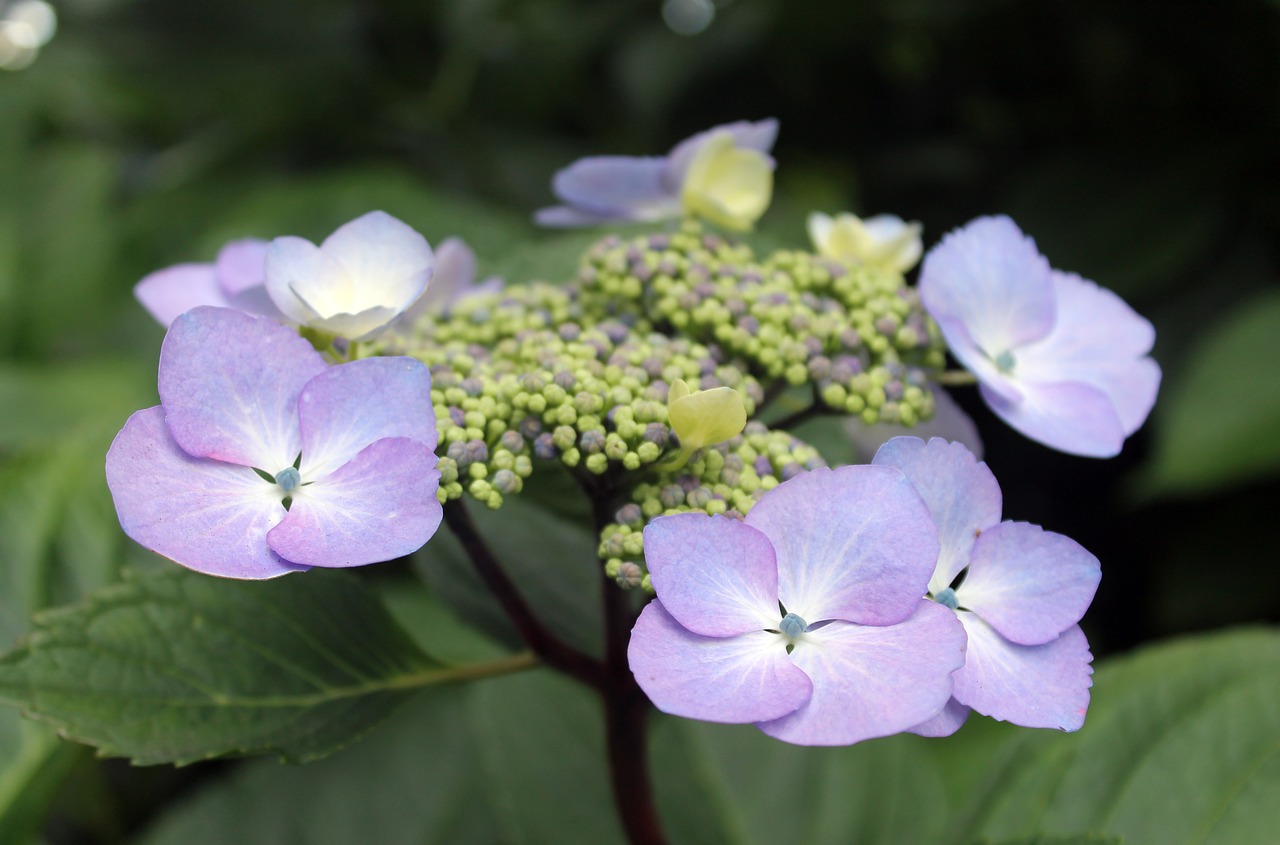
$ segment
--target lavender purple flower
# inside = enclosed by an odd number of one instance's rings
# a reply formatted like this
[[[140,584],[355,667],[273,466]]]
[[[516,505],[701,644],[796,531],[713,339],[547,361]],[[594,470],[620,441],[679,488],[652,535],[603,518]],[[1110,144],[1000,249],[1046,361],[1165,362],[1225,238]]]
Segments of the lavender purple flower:
[[[936,715],[951,697],[951,673],[963,664],[963,633],[952,613],[921,598],[938,551],[937,529],[918,495],[901,473],[888,467],[854,466],[801,473],[763,496],[743,521],[694,512],[656,518],[644,531],[645,558],[657,598],[645,608],[633,630],[628,656],[636,681],[660,710],[684,717],[730,723],[753,723],[770,736],[803,745],[841,745],[904,731]]]
[[[275,321],[224,308],[198,307],[176,318],[165,338],[159,369],[160,405],[134,413],[116,438],[107,454],[107,478],[122,527],[138,543],[193,570],[232,578],[268,578],[311,567],[347,567],[387,560],[415,551],[434,534],[443,514],[437,498],[436,433],[427,367],[410,358],[375,358],[329,367],[309,343]]]
[[[924,306],[938,324],[954,356],[977,377],[984,400],[994,412],[1022,434],[1063,452],[1092,457],[1109,457],[1119,453],[1124,440],[1142,425],[1154,403],[1161,376],[1160,367],[1148,355],[1154,341],[1154,328],[1115,294],[1078,276],[1052,269],[1033,244],[1008,217],[983,217],[947,235],[925,258],[918,287]]]
[[[968,644],[964,667],[956,672],[953,700],[942,714],[915,729],[924,735],[945,736],[959,728],[971,710],[1027,727],[1051,727],[1069,731],[1081,728],[1088,707],[1092,656],[1078,622],[1093,599],[1100,577],[1099,561],[1073,540],[1027,523],[1001,521],[1002,494],[992,472],[960,443],[898,436],[880,447],[873,464],[899,468],[920,493],[936,522],[942,547],[928,589],[934,601],[953,610],[967,632]]]

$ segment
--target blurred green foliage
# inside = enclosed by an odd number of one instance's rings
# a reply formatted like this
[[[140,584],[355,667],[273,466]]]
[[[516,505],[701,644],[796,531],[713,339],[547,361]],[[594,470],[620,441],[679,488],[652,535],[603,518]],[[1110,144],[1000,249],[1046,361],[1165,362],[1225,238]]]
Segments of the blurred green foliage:
[[[1099,655],[1184,631],[1280,618],[1280,574],[1265,527],[1277,504],[1280,332],[1275,313],[1280,257],[1280,4],[1265,0],[1024,3],[1011,0],[721,0],[706,32],[682,38],[664,26],[658,0],[265,0],[64,0],[59,33],[28,70],[0,74],[0,637],[6,646],[27,630],[32,613],[73,600],[115,578],[124,567],[163,567],[120,536],[102,476],[101,455],[130,411],[154,403],[155,358],[163,332],[132,302],[130,287],[147,272],[179,261],[208,261],[229,238],[294,234],[317,238],[361,212],[381,207],[421,229],[432,243],[461,234],[478,250],[481,274],[564,279],[591,234],[534,232],[527,215],[550,200],[549,175],[581,154],[661,152],[689,133],[734,118],[780,117],[777,197],[756,238],[802,245],[809,210],[889,212],[924,222],[928,241],[979,213],[1008,212],[1033,236],[1052,263],[1117,290],[1156,325],[1166,390],[1146,428],[1110,463],[1055,456],[1003,429],[969,393],[959,398],[977,419],[1010,516],[1071,535],[1103,559],[1104,584],[1086,625]],[[470,744],[426,715],[452,705],[432,697],[347,754],[279,782],[272,764],[247,764],[154,827],[148,841],[191,841],[172,831],[206,828],[210,842],[238,839],[247,828],[320,843],[332,831],[384,841],[492,841],[496,828],[511,833],[510,806],[456,818],[413,802],[413,791],[385,793],[398,810],[279,821],[271,785],[296,798],[372,787],[383,753],[400,753],[379,777],[402,785],[431,764],[430,781],[472,796],[481,773]],[[53,806],[47,842],[126,842],[164,808],[146,795],[168,795],[201,778],[92,766],[9,708],[0,710],[0,841],[23,841]],[[482,620],[489,616],[440,547],[420,567],[444,600]],[[563,582],[529,583],[549,613],[564,609]],[[478,716],[511,720],[503,695],[489,691]],[[1017,818],[981,829],[994,838],[1020,835]],[[481,764],[505,752],[488,740]]]

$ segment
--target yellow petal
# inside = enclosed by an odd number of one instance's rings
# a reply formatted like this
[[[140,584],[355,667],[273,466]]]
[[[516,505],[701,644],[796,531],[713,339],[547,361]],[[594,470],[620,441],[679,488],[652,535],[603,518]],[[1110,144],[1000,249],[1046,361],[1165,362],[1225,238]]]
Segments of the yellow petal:
[[[809,232],[815,248],[820,254],[852,265],[860,265],[893,272],[906,272],[918,261],[922,252],[920,223],[907,223],[891,215],[881,215],[863,220],[852,214],[842,213],[833,218],[816,213],[809,217]]]
[[[733,388],[719,387],[710,390],[694,392],[672,401],[669,407],[669,421],[680,441],[682,450],[687,452],[726,441],[740,433],[746,425],[746,411],[741,397]],[[676,392],[676,384],[684,385],[681,380],[672,385],[672,392]]]
[[[749,230],[767,208],[771,199],[773,179],[772,160],[759,150],[734,147],[734,138],[729,132],[720,132],[713,135],[699,148],[688,169],[682,191],[684,210],[727,228],[738,230]]]

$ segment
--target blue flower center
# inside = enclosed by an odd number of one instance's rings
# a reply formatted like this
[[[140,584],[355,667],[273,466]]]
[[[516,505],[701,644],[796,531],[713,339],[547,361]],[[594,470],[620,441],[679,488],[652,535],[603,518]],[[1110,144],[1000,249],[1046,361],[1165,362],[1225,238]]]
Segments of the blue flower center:
[[[297,468],[290,466],[277,473],[274,477],[275,482],[283,489],[286,494],[290,494],[300,485],[301,481],[300,474]]]
[[[994,363],[997,368],[1002,374],[1007,375],[1011,374],[1016,364],[1016,359],[1011,351],[1005,350],[995,357]]]
[[[958,599],[955,590],[950,587],[947,587],[937,593],[934,597],[935,602],[943,605],[954,611],[958,608]]]
[[[807,623],[800,615],[793,613],[787,613],[780,622],[779,629],[780,633],[787,639],[789,643],[794,643],[807,628]]]

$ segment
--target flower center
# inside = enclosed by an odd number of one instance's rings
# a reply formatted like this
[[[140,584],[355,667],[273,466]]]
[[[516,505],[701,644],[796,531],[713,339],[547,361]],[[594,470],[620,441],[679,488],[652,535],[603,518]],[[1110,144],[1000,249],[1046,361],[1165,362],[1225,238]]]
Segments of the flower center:
[[[935,602],[943,605],[954,611],[958,608],[958,599],[954,589],[947,587],[937,593],[934,597]]]
[[[1002,374],[1007,375],[1011,374],[1016,364],[1016,359],[1011,351],[1005,350],[995,357],[994,363],[997,368]]]
[[[301,483],[300,473],[297,468],[290,466],[277,473],[274,477],[275,483],[279,485],[287,495],[292,493]]]
[[[788,612],[783,618],[780,623],[779,628],[780,633],[786,638],[789,644],[794,644],[807,628],[807,623],[802,617],[797,614]]]

